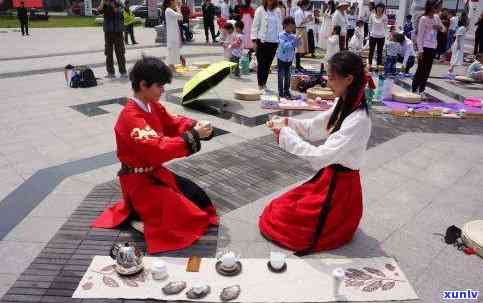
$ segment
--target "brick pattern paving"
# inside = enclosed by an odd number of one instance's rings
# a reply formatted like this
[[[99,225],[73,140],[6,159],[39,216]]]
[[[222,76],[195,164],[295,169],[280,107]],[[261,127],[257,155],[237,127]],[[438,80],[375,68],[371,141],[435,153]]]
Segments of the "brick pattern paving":
[[[89,225],[107,206],[120,197],[119,186],[115,180],[94,188],[48,244],[3,297],[0,302],[122,302],[126,300],[80,300],[70,298],[82,276],[95,255],[107,255],[112,243],[120,241],[130,241],[143,250],[145,246],[142,236],[128,227],[113,230],[91,229]],[[306,162],[281,150],[274,144],[272,136],[265,136],[215,151],[172,163],[168,166],[176,173],[195,180],[209,194],[221,215],[249,203],[289,185],[309,177],[314,173]],[[373,115],[373,132],[368,146],[373,147],[408,131],[415,132],[482,134],[481,122],[472,120],[434,119],[402,119],[387,115]],[[161,255],[168,256],[214,256],[218,239],[218,227],[211,227],[203,238],[187,249]],[[149,300],[145,301],[129,300],[129,302],[156,302]]]

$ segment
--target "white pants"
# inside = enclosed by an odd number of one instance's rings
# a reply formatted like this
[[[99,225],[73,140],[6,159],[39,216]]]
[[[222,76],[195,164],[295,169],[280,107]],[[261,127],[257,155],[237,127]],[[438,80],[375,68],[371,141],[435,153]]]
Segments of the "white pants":
[[[180,62],[180,48],[168,48],[167,64],[169,65],[173,65],[181,63]]]

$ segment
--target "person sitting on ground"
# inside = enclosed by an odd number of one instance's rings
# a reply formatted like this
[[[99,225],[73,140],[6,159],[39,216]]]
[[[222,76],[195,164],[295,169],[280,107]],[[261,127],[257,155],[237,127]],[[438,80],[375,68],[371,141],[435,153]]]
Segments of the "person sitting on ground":
[[[483,83],[483,52],[477,55],[474,62],[469,66],[466,72],[466,76],[473,79],[474,81],[478,82]]]
[[[411,77],[410,71],[413,66],[414,66],[416,57],[414,46],[412,40],[408,38],[408,37],[404,35],[404,38],[401,43],[401,51],[398,55],[398,57],[397,61],[401,63],[402,63],[401,69],[401,73],[404,73],[404,76],[409,77]]]
[[[136,62],[129,75],[135,97],[130,98],[119,116],[114,129],[117,143],[117,156],[121,163],[121,169],[118,174],[122,192],[122,200],[106,210],[91,225],[97,228],[114,228],[126,221],[138,217],[144,224],[143,228],[148,253],[152,254],[186,248],[202,236],[210,225],[218,224],[216,210],[206,193],[193,182],[170,171],[163,165],[174,159],[190,156],[201,149],[200,140],[210,140],[213,135],[211,126],[185,117],[170,114],[158,100],[164,91],[164,85],[172,81],[172,73],[168,66],[155,57],[144,57]]]
[[[337,248],[351,241],[356,231],[362,216],[362,192],[359,171],[371,132],[371,120],[368,114],[368,108],[364,94],[367,82],[372,89],[375,85],[365,71],[361,57],[349,51],[341,51],[330,58],[328,66],[328,85],[337,97],[334,107],[310,119],[281,118],[268,122],[267,126],[273,130],[278,144],[283,150],[307,160],[318,173],[312,179],[272,200],[263,211],[259,219],[259,228],[263,236],[281,246],[297,252],[297,256],[305,255],[313,252]],[[322,145],[316,146],[308,142],[318,142],[326,138]]]

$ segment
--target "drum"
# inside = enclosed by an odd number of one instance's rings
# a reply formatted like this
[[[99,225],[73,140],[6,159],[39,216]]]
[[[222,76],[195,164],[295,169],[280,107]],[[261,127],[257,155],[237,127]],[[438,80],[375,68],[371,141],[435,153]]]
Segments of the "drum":
[[[419,103],[422,101],[420,95],[411,92],[403,91],[396,91],[392,93],[392,99],[395,101],[405,103]]]
[[[304,54],[308,52],[308,36],[307,31],[305,27],[297,27],[296,32],[296,34],[301,36],[302,43],[301,44],[297,49],[297,53],[302,54]]]
[[[239,100],[246,101],[256,101],[260,100],[260,97],[262,93],[260,90],[255,89],[251,89],[247,88],[249,89],[239,89],[234,91],[234,97]]]
[[[308,99],[315,99],[319,97],[323,100],[331,100],[335,99],[335,97],[333,93],[333,91],[328,88],[323,88],[320,86],[314,86],[314,87],[307,89],[306,95]]]

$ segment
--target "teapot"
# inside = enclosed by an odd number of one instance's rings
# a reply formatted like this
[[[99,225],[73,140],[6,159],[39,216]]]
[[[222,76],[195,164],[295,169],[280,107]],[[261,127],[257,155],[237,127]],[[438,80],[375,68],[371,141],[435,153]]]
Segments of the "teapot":
[[[142,271],[144,267],[143,262],[143,256],[140,250],[127,242],[123,244],[119,243],[114,244],[111,248],[110,253],[111,258],[116,261],[115,268],[116,272],[122,275],[132,275]]]

